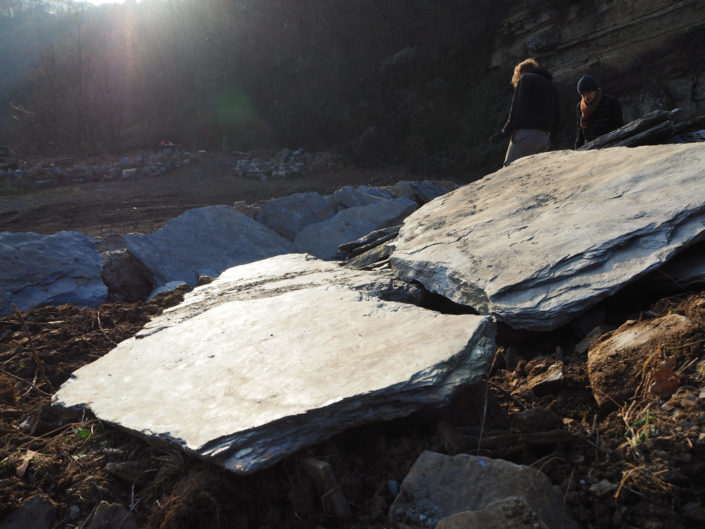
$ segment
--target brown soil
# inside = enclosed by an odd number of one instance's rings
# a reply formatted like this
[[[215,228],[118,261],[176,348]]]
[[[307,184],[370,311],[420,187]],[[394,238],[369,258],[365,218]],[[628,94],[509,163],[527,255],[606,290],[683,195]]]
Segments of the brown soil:
[[[0,318],[0,520],[36,492],[48,495],[58,506],[57,528],[80,527],[100,501],[105,500],[129,507],[141,528],[156,529],[394,527],[384,520],[393,497],[390,482],[400,483],[418,455],[426,448],[450,454],[464,452],[500,458],[542,469],[563,492],[566,505],[584,528],[686,528],[703,526],[705,484],[705,399],[697,398],[705,384],[704,341],[664,344],[644,365],[643,378],[649,381],[667,355],[676,359],[676,382],[661,392],[642,391],[617,409],[601,410],[595,404],[587,375],[586,356],[572,352],[577,339],[567,328],[550,334],[517,333],[503,328],[498,337],[500,346],[488,381],[465,391],[445,410],[423,410],[406,419],[360,427],[334,437],[253,476],[239,477],[168,448],[151,446],[89,416],[74,416],[50,407],[51,393],[76,369],[108,352],[116,343],[135,334],[153,316],[182,300],[183,291],[174,291],[147,303],[107,303],[96,309],[80,309],[70,306],[44,307]],[[51,233],[68,228],[98,235],[153,230],[188,207],[244,201],[250,203],[299,191],[330,191],[345,184],[385,184],[409,177],[400,173],[339,168],[291,182],[262,183],[228,177],[226,158],[214,155],[210,161],[165,177],[127,183],[91,184],[2,198],[1,230]],[[641,304],[622,304],[608,315],[614,324],[675,313],[687,315],[705,331],[705,294],[692,293]],[[300,456],[311,456],[330,462],[353,512],[352,520],[338,520],[325,509],[323,499],[300,465]],[[535,385],[538,379],[560,360],[565,377],[559,385]],[[211,170],[223,164],[222,179]],[[593,487],[604,480],[604,491]]]
[[[235,176],[233,170],[236,157],[225,154],[215,153],[197,156],[194,163],[161,176],[130,180],[102,181],[55,187],[21,193],[0,189],[0,231],[27,232],[51,234],[64,230],[75,230],[86,234],[100,236],[133,232],[149,233],[159,228],[168,220],[192,208],[210,205],[229,205],[242,201],[248,204],[255,204],[273,198],[299,192],[314,191],[327,194],[345,185],[391,185],[400,180],[418,179],[400,168],[364,169],[348,167],[334,158],[330,163],[307,168],[299,177],[265,182]]]

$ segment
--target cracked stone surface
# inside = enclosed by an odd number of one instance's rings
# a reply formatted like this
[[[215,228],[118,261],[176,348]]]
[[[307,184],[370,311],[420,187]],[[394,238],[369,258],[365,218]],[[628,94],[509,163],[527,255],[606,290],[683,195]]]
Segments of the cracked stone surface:
[[[393,276],[347,269],[306,255],[285,255],[229,269],[219,279],[188,294],[183,303],[151,321],[137,336],[121,343],[106,356],[76,371],[54,396],[54,403],[68,407],[86,405],[102,420],[116,424],[141,437],[165,440],[237,473],[250,473],[272,464],[302,448],[356,425],[408,415],[423,405],[443,405],[458,388],[477,382],[486,370],[495,348],[493,318],[474,315],[446,315],[403,303],[382,300],[378,295],[395,287]]]
[[[705,234],[705,145],[663,145],[632,148],[613,148],[587,152],[556,151],[528,157],[423,206],[405,220],[390,261],[400,279],[420,281],[427,289],[486,314],[492,314],[512,327],[533,330],[553,330],[642,275],[663,265],[683,249],[701,240]]]

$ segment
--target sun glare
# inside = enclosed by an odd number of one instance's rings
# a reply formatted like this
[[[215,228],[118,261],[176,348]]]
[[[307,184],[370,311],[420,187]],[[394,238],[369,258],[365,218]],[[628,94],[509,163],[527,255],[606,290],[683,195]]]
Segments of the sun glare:
[[[93,5],[112,4],[120,4],[124,3],[124,0],[82,0],[85,2]]]

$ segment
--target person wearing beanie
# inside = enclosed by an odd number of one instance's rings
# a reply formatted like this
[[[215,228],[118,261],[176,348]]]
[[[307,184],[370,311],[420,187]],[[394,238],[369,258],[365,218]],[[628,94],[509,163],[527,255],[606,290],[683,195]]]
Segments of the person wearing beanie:
[[[617,99],[603,93],[596,79],[588,74],[579,79],[577,86],[578,93],[581,97],[577,107],[578,130],[575,145],[576,149],[589,142],[620,127],[624,124],[622,114],[621,105]]]
[[[557,133],[560,125],[560,117],[558,92],[552,82],[552,75],[540,66],[535,59],[531,58],[523,61],[515,66],[512,81],[514,92],[508,119],[501,131],[494,134],[488,139],[494,144],[506,138],[511,138],[505,157],[504,166],[508,165],[518,158],[546,151],[550,148],[550,138]]]

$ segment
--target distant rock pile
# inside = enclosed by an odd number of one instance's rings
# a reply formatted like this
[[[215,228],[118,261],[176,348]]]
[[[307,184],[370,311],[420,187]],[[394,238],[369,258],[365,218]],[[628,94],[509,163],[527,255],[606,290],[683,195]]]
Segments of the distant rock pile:
[[[306,152],[300,148],[293,151],[289,149],[283,149],[272,157],[266,158],[251,154],[241,153],[236,153],[240,158],[235,164],[233,169],[235,176],[263,181],[287,179],[299,175],[306,166],[328,166],[332,167],[340,164],[340,160],[333,155],[325,152],[313,154]]]
[[[38,188],[107,180],[131,179],[160,176],[178,168],[189,165],[194,160],[194,155],[189,152],[168,148],[156,153],[131,157],[124,157],[116,161],[91,164],[77,164],[71,159],[63,159],[24,169],[6,170],[0,169],[0,181],[2,185],[23,188]]]

